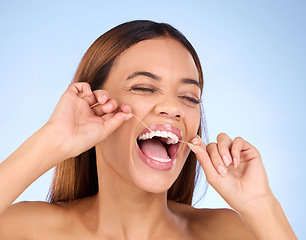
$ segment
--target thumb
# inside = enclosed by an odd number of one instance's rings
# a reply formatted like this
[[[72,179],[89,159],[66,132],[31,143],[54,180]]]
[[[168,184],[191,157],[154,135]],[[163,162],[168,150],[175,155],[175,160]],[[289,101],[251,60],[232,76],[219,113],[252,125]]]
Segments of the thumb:
[[[214,167],[213,165],[210,157],[206,150],[206,145],[205,143],[201,141],[202,142],[193,144],[189,143],[187,144],[189,147],[195,154],[204,171],[205,175],[207,180],[210,184],[215,181],[219,174],[218,173]]]

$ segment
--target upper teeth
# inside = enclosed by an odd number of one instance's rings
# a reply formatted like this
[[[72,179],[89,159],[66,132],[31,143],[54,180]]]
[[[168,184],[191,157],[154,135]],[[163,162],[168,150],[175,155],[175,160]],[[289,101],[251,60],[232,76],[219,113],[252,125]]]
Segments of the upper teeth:
[[[154,131],[143,134],[138,137],[138,140],[144,140],[151,139],[156,136],[158,137],[167,138],[167,144],[175,144],[177,143],[179,139],[177,135],[176,135],[171,132],[163,131],[157,130],[159,131]]]

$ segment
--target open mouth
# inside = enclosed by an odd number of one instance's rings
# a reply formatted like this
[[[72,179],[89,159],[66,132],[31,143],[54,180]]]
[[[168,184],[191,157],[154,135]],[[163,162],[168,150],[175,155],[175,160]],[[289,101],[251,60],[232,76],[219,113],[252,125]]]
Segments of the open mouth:
[[[174,165],[176,161],[177,153],[179,146],[179,141],[182,137],[181,131],[176,127],[165,124],[158,124],[150,127],[151,131],[148,128],[141,132],[137,139],[138,151],[141,159],[150,167],[159,170],[170,170]]]

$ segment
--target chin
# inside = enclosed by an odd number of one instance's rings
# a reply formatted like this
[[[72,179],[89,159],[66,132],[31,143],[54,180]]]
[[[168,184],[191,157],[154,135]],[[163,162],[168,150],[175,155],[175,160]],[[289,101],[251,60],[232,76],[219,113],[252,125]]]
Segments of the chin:
[[[157,174],[150,172],[152,173],[146,174],[139,174],[139,173],[134,175],[133,180],[136,186],[140,189],[146,192],[150,193],[159,194],[167,192],[170,188],[177,178],[178,174],[179,176],[179,171],[176,175],[172,174],[165,175]]]
[[[186,144],[181,143],[180,140],[186,140],[183,136],[181,130],[174,126],[158,123],[149,127],[152,131],[143,128],[138,130],[135,134],[130,134],[130,129],[124,133],[120,132],[115,132],[106,140],[101,143],[100,150],[100,154],[104,160],[118,176],[120,176],[142,191],[150,193],[159,194],[167,192],[176,180],[180,173],[190,151]],[[122,135],[129,136],[129,140],[122,138]],[[122,148],[115,147],[115,142],[117,146],[126,146]],[[129,144],[124,143],[128,140]],[[103,170],[106,170],[105,165]]]
[[[176,160],[174,160],[172,168],[168,170],[158,170],[149,166],[140,159],[131,159],[133,164],[131,173],[133,181],[139,188],[147,192],[154,193],[162,193],[168,191],[173,184],[176,180],[180,173],[186,160],[179,156]]]

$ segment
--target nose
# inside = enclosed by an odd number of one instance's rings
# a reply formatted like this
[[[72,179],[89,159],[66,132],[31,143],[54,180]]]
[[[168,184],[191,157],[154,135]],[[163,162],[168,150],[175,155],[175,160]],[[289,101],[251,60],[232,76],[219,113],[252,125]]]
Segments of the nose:
[[[159,102],[158,102],[155,108],[155,114],[158,115],[169,118],[177,120],[184,118],[184,112],[177,98],[165,97]]]

